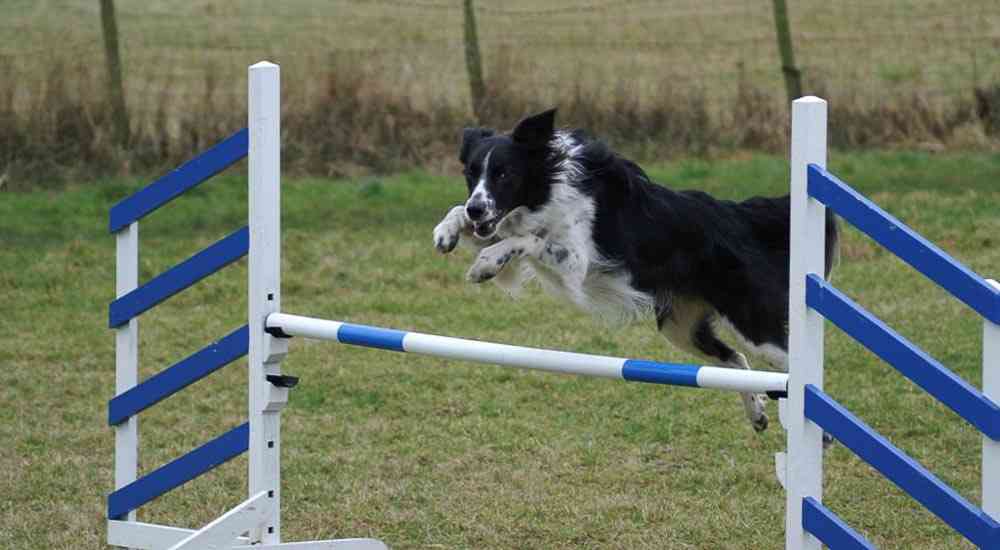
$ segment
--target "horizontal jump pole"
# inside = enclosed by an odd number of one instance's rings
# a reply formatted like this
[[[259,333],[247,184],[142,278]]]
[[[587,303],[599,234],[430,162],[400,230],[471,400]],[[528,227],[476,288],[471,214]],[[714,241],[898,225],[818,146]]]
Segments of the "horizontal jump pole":
[[[525,347],[367,326],[274,312],[267,317],[265,327],[271,335],[288,337],[293,336],[333,341],[345,344],[511,367],[649,383],[760,393],[765,393],[773,397],[785,397],[788,379],[787,373],[746,370],[688,364],[676,364]]]

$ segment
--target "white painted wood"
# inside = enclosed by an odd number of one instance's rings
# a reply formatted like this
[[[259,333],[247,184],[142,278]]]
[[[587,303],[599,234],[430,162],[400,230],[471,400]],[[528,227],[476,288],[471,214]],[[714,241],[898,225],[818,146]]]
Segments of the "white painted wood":
[[[268,316],[266,323],[267,327],[279,328],[289,335],[338,342],[338,332],[343,323],[335,321],[282,313],[276,313]]]
[[[697,382],[699,387],[709,389],[759,393],[774,392],[784,392],[787,386],[788,373],[751,370],[743,370],[710,366],[701,366],[697,374]]]
[[[283,543],[271,545],[235,546],[232,550],[388,550],[388,546],[380,540],[363,538],[354,538],[352,539],[344,539],[290,543]]]
[[[273,498],[269,497],[267,491],[262,491],[243,502],[197,531],[170,547],[169,550],[230,550],[241,534],[258,527],[270,518],[271,510],[275,504]]]
[[[269,407],[270,385],[265,378],[267,374],[280,374],[280,362],[287,350],[287,342],[264,333],[264,323],[267,315],[280,309],[280,68],[273,63],[259,62],[248,69],[249,113],[249,217],[250,239],[249,264],[249,416],[250,428],[249,451],[249,494],[254,495],[264,491],[273,491],[273,505],[264,526],[250,533],[251,543],[276,544],[280,542],[280,408]]]
[[[995,441],[984,435],[983,439],[982,476],[982,507],[985,512],[996,520],[1000,521],[1000,442]],[[1000,404],[1000,326],[984,319],[983,348],[983,391],[985,395],[996,403]],[[1000,290],[1000,283],[994,280],[988,280],[991,285]]]
[[[786,486],[787,464],[787,453],[783,452],[777,452],[775,455],[775,474],[782,488],[787,490]]]
[[[774,457],[775,461],[775,470],[776,476],[782,488],[786,488],[787,460],[787,453],[783,451],[775,453]],[[788,400],[787,397],[778,400],[778,405],[777,405],[779,421],[780,425],[787,431],[788,427],[787,417],[788,418],[787,404]]]
[[[782,427],[787,430],[788,425],[787,424],[788,411],[787,398],[779,399],[777,408],[778,410],[779,421]]]
[[[622,379],[622,367],[625,362],[624,358],[605,357],[560,351],[539,349],[418,333],[409,332],[403,340],[404,349],[409,352],[455,360],[469,361],[538,370],[616,379]]]
[[[823,383],[823,318],[805,306],[805,278],[807,273],[824,274],[825,208],[807,195],[807,164],[826,165],[827,103],[820,98],[809,96],[794,101],[792,107],[791,166],[791,251],[789,313],[789,382],[787,406],[787,447],[785,480],[786,494],[786,550],[820,550],[820,541],[802,529],[802,499],[807,496],[822,500],[822,429],[804,418],[804,386],[810,384],[821,388]]]
[[[146,550],[165,550],[177,544],[193,534],[196,530],[147,523],[111,520],[107,521],[108,544],[112,546],[121,546]],[[236,543],[246,545],[250,540],[245,537],[239,537]],[[258,550],[261,546],[254,546]]]
[[[126,324],[116,329],[115,338],[116,380],[116,396],[134,387],[138,382],[138,358],[139,322],[137,318],[133,318]],[[139,238],[139,226],[137,221],[116,233],[116,296],[121,297],[138,287]],[[132,417],[115,427],[115,488],[119,489],[136,480],[138,469],[138,454],[139,440],[137,415]],[[136,521],[136,512],[132,511],[124,518],[128,521]]]

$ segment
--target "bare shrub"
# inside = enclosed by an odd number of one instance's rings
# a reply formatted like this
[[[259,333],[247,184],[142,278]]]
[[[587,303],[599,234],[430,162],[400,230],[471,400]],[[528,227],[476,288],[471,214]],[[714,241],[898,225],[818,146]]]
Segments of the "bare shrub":
[[[21,89],[27,83],[20,78],[0,79],[0,163],[0,172],[8,176],[13,183],[12,188],[19,188],[26,182],[49,186],[83,173],[111,173],[121,157],[111,134],[110,117],[106,102],[102,102],[99,81],[82,67],[58,63],[51,64],[35,87],[29,91]],[[27,98],[24,105],[17,105],[16,99],[19,95]]]
[[[736,147],[743,149],[764,151],[774,153],[784,152],[788,145],[788,135],[790,124],[788,108],[780,108],[785,104],[782,100],[751,84],[745,77],[741,77],[738,82],[737,91],[731,113],[732,119],[726,129]]]
[[[0,79],[0,177],[8,190],[55,186],[66,181],[118,175],[155,176],[179,164],[245,125],[245,98],[230,95],[228,83],[218,82],[219,69],[207,61],[200,77],[186,75],[187,89],[178,91],[170,77],[147,84],[145,96],[131,98],[131,141],[125,149],[116,144],[101,68],[68,57],[45,60],[46,71],[24,78]],[[676,83],[665,77],[655,85],[656,93],[642,93],[637,83],[612,75],[590,75],[591,80],[546,82],[532,60],[501,49],[487,62],[486,95],[481,114],[484,125],[506,129],[524,115],[557,105],[561,124],[586,129],[637,161],[662,161],[678,155],[703,155],[744,149],[782,155],[787,148],[788,110],[783,98],[740,78],[733,102],[712,110],[704,93],[688,82]],[[286,74],[286,83],[283,105],[283,170],[292,175],[347,176],[419,168],[455,173],[459,130],[475,122],[470,105],[447,94],[412,94],[421,76],[390,74],[360,58],[341,55],[309,60],[309,75]],[[958,147],[995,148],[1000,131],[1000,87],[978,89],[968,103],[938,105],[919,92],[885,94],[887,101],[868,101],[845,87],[832,89],[821,81],[811,84],[811,92],[830,100],[830,144],[842,148],[903,147],[933,148]],[[9,59],[0,57],[0,69],[11,75],[16,70]]]

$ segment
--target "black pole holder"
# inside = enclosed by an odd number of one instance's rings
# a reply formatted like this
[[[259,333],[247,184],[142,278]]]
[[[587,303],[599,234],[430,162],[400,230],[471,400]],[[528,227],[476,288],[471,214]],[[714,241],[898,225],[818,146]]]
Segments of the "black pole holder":
[[[274,386],[282,388],[293,388],[298,384],[299,378],[295,376],[270,374],[266,376],[266,380]]]

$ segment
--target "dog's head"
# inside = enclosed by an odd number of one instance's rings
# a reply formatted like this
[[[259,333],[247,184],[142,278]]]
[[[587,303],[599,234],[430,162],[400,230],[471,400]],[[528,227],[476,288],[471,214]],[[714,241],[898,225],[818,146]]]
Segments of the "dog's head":
[[[549,198],[549,183],[547,175],[547,162],[550,152],[550,143],[554,136],[555,108],[521,120],[509,134],[502,134],[486,128],[466,128],[463,133],[459,159],[463,164],[469,195],[466,205],[466,214],[473,224],[475,234],[481,238],[489,238],[495,233],[497,224],[506,214],[521,205],[535,210]]]

